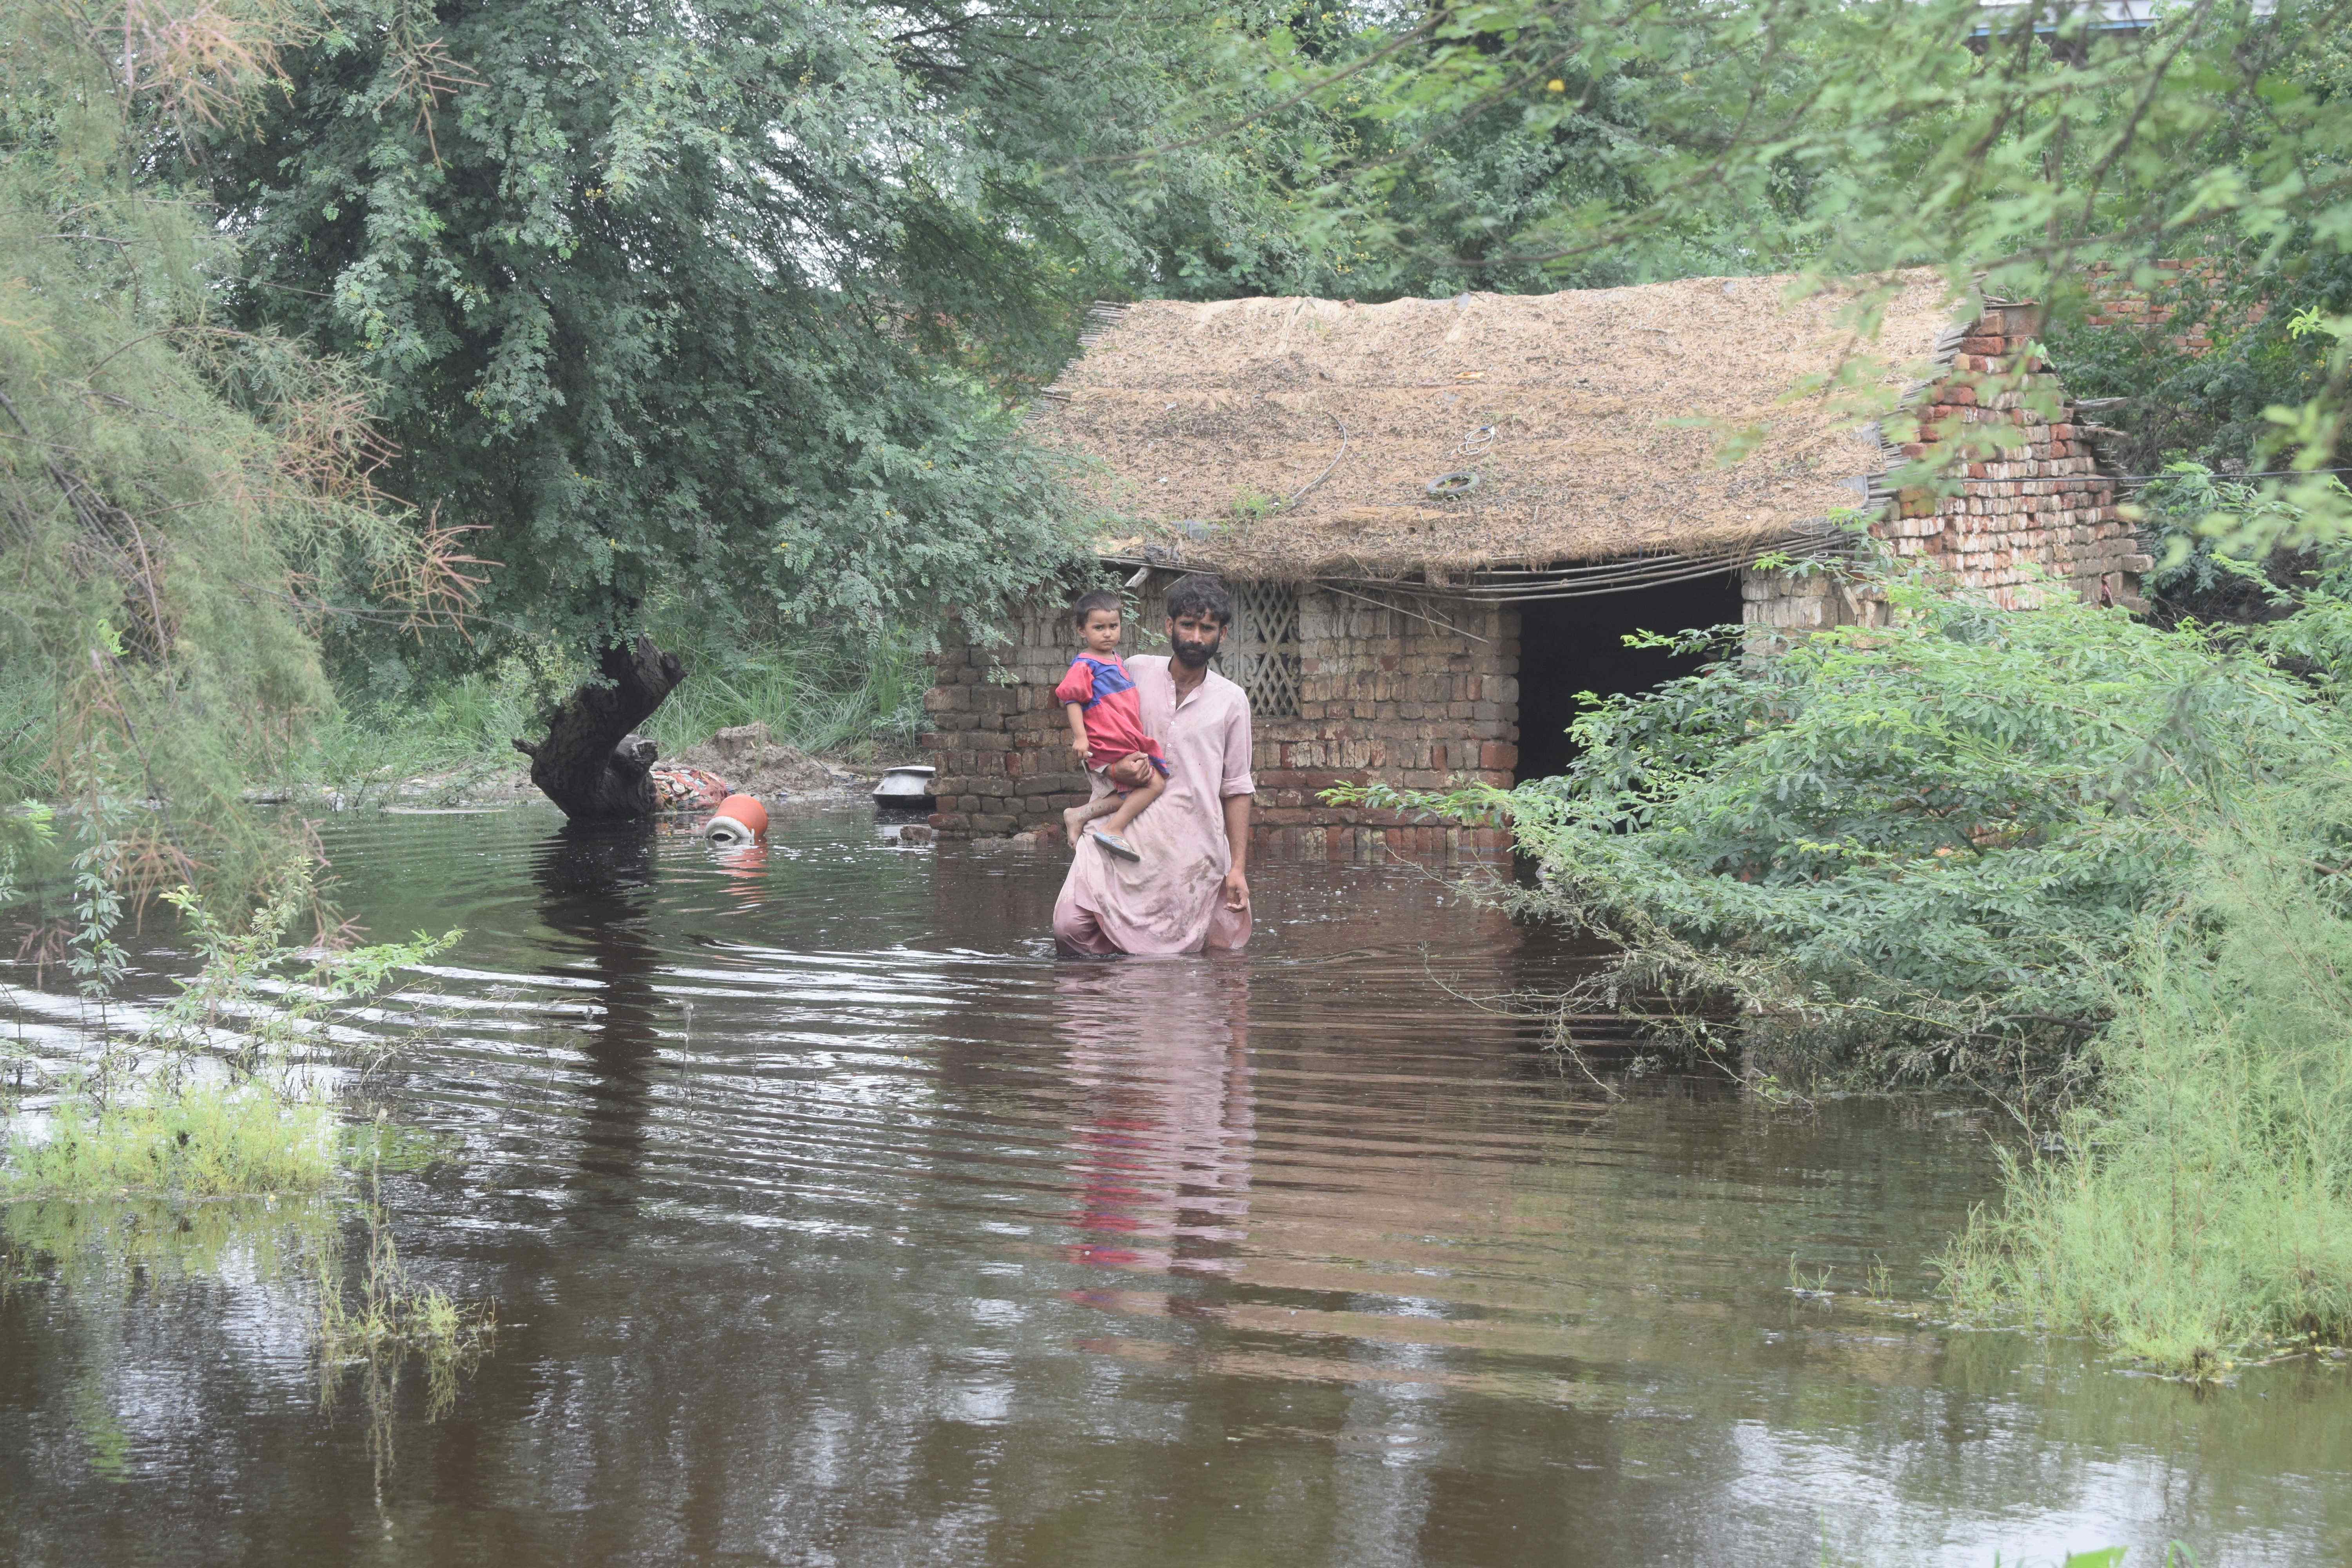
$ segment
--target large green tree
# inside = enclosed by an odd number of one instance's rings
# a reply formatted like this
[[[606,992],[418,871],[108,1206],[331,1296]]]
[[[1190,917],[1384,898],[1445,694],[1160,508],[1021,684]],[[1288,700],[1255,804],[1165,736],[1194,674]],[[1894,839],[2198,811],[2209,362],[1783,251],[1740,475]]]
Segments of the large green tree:
[[[347,0],[316,44],[287,58],[292,86],[252,140],[224,140],[205,163],[247,257],[240,309],[351,356],[381,381],[385,426],[401,448],[391,484],[498,560],[475,647],[517,634],[605,646],[656,605],[706,627],[874,629],[954,605],[985,616],[1069,559],[1073,538],[1050,465],[1019,438],[1017,402],[1068,353],[1091,296],[1129,287],[1187,251],[1191,231],[1271,226],[1275,207],[1247,153],[1224,142],[1157,158],[1143,183],[1128,157],[1174,105],[1231,92],[1236,16],[1192,4],[862,6],[845,0],[728,0],[694,5],[573,0]]]
[[[383,449],[367,419],[368,389],[345,366],[226,319],[219,293],[239,259],[197,191],[167,176],[186,135],[232,132],[273,79],[277,48],[302,33],[299,20],[258,9],[89,8],[46,0],[0,7],[0,769],[20,795],[72,801],[83,853],[83,932],[102,931],[114,891],[184,882],[241,895],[256,863],[280,864],[285,842],[237,805],[240,788],[278,764],[331,697],[320,665],[319,626],[341,616],[417,629],[463,611],[471,587],[448,545],[377,492],[372,478]],[[37,816],[10,814],[0,828],[0,871]]]
[[[1063,561],[1071,542],[1050,468],[1018,439],[1017,404],[1066,357],[1092,297],[1304,290],[1365,296],[1631,280],[1696,270],[1943,268],[1956,289],[2043,297],[2094,260],[2132,270],[2182,249],[2242,249],[2263,263],[2341,252],[2352,230],[2352,115],[2323,59],[2352,4],[2196,0],[2140,33],[2102,33],[2092,10],[2050,0],[1989,16],[1971,1],[1488,0],[1433,6],[1223,7],[1162,0],[1103,10],[1081,0],[736,1],[704,6],[345,0],[255,142],[224,144],[205,163],[249,258],[242,310],[353,355],[383,383],[401,491],[446,521],[482,528],[479,552],[499,559],[491,625],[594,643],[665,600],[703,623],[878,625],[959,603],[984,616]],[[2321,348],[2300,401],[2263,425],[2305,468],[2335,460],[2345,355]]]

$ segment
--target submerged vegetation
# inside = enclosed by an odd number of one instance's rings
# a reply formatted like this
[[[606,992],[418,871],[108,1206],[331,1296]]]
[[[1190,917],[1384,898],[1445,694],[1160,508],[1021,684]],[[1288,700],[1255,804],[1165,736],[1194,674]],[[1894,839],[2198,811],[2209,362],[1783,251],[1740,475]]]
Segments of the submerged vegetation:
[[[307,1274],[316,1292],[311,1332],[324,1401],[331,1403],[347,1368],[361,1367],[370,1414],[381,1427],[402,1367],[413,1355],[426,1370],[428,1417],[446,1410],[459,1377],[486,1352],[496,1328],[489,1308],[458,1306],[443,1290],[414,1281],[400,1263],[379,1194],[387,1127],[347,1128],[337,1081],[373,1065],[332,1046],[336,1012],[373,999],[402,970],[444,951],[460,933],[385,945],[295,948],[288,939],[315,901],[307,863],[281,867],[251,912],[233,923],[218,919],[185,888],[166,895],[199,962],[173,997],[150,1014],[95,1020],[91,1053],[33,1087],[37,1116],[11,1115],[0,1142],[0,1277],[27,1283],[55,1279],[86,1289],[110,1269],[162,1259],[201,1268],[239,1247],[289,1277]],[[367,1241],[355,1282],[336,1237],[335,1198],[363,1163],[368,1193],[358,1215]]]
[[[289,946],[294,927],[316,906],[311,870],[303,861],[281,866],[253,909],[233,923],[223,920],[184,887],[167,895],[199,962],[194,973],[179,980],[177,994],[149,1015],[92,1021],[93,1048],[34,1088],[48,1124],[42,1130],[14,1119],[0,1142],[0,1194],[52,1196],[142,1195],[211,1197],[315,1190],[327,1184],[338,1168],[337,1119],[326,1075],[370,1065],[346,1061],[329,1043],[335,1009],[374,996],[404,969],[448,948],[461,933],[365,946]],[[79,938],[85,947],[111,941],[103,929]]]
[[[399,1257],[381,1196],[381,1162],[372,1163],[360,1221],[366,1241],[354,1288],[341,1249],[325,1245],[315,1251],[317,1309],[314,1330],[322,1405],[334,1404],[343,1371],[358,1367],[371,1424],[371,1439],[380,1467],[388,1460],[389,1413],[401,1373],[410,1358],[421,1362],[426,1377],[427,1419],[437,1419],[454,1402],[457,1383],[489,1350],[498,1331],[495,1307],[489,1304],[461,1305],[439,1289],[413,1279]]]

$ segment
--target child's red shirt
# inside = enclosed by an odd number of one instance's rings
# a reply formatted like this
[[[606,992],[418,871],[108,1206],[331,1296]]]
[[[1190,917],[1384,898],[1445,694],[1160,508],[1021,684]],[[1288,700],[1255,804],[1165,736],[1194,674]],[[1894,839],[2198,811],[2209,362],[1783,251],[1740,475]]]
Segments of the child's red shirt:
[[[1143,731],[1139,694],[1120,658],[1079,655],[1054,692],[1057,703],[1080,703],[1089,745],[1088,766],[1102,769],[1136,752],[1148,755],[1163,776],[1169,771],[1159,744]]]

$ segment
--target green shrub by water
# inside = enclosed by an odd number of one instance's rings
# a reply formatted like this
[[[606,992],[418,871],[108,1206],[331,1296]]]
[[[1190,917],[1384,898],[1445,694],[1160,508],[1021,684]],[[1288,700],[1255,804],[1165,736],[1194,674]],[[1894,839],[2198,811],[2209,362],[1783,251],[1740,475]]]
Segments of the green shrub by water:
[[[1694,1045],[1744,1049],[1751,1066],[1795,1082],[1832,1079],[1876,1087],[1949,1081],[2042,1100],[2078,1083],[2083,1047],[2109,1015],[2141,915],[2191,857],[2179,824],[2244,792],[2352,756],[2352,721],[2328,681],[2290,676],[2252,637],[2190,626],[2166,630],[2068,597],[2029,615],[1893,583],[1894,626],[1825,630],[1769,658],[1744,655],[1738,626],[1664,639],[1722,655],[1701,672],[1639,694],[1596,700],[1571,728],[1580,750],[1565,776],[1435,795],[1357,791],[1369,803],[1509,824],[1542,875],[1517,905],[1602,938],[1619,956],[1589,987],[1593,1005],[1639,1006]],[[2340,601],[2264,629],[2320,646]]]
[[[2352,1332],[2352,926],[2345,887],[2352,780],[2341,777],[2293,791],[2268,791],[2191,834],[2198,857],[2173,900],[2144,924],[2128,969],[2116,981],[2116,1016],[2094,1047],[2099,1087],[2064,1119],[2061,1157],[2014,1161],[2002,1204],[1979,1213],[1944,1261],[1951,1297],[1966,1316],[2090,1334],[2168,1372],[2215,1376],[2237,1361],[2312,1340],[2342,1344]]]
[[[57,1108],[45,1138],[20,1131],[9,1135],[0,1173],[0,1192],[10,1197],[94,1198],[129,1194],[205,1197],[316,1191],[331,1183],[339,1169],[335,1110],[323,1100],[290,1095],[268,1084],[248,1082],[236,1086],[156,1087],[100,1107],[79,1096],[68,1098]]]
[[[687,648],[690,675],[656,714],[646,729],[666,756],[677,754],[726,727],[764,721],[778,741],[813,753],[863,757],[911,747],[923,719],[922,697],[931,679],[923,637],[917,630],[898,627],[875,639],[849,642],[825,637],[778,640],[748,648]]]

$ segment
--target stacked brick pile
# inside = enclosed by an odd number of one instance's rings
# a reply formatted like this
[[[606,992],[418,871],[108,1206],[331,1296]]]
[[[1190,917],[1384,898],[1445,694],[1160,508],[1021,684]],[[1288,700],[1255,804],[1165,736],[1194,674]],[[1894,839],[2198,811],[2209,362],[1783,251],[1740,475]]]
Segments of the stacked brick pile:
[[[1300,591],[1301,687],[1297,715],[1255,718],[1253,843],[1288,858],[1371,860],[1392,851],[1422,860],[1507,852],[1508,835],[1326,805],[1319,795],[1333,785],[1382,782],[1408,788],[1442,788],[1468,777],[1508,786],[1517,761],[1517,616],[1507,608],[1433,602],[1412,606],[1429,619],[1309,587]],[[1060,810],[1087,799],[1087,781],[1071,764],[1066,718],[1051,695],[1075,651],[1064,619],[1043,607],[1018,619],[1011,644],[990,651],[953,642],[940,654],[926,703],[935,728],[922,739],[936,770],[934,828],[944,837],[998,837],[1034,831],[1058,837]]]
[[[1926,558],[1966,587],[1981,589],[2003,607],[2024,608],[2066,587],[2092,602],[2137,605],[2140,575],[2152,564],[2116,510],[2115,480],[2100,475],[2056,377],[2041,360],[2026,358],[2039,324],[2037,309],[2020,305],[1989,310],[1960,342],[1951,374],[1927,389],[1919,415],[1921,440],[1900,448],[1904,458],[1933,458],[1959,442],[1969,460],[1956,468],[1962,493],[1940,496],[1922,488],[1901,492],[1893,513],[1872,528],[1900,558]],[[2038,586],[2037,572],[2055,581]]]

